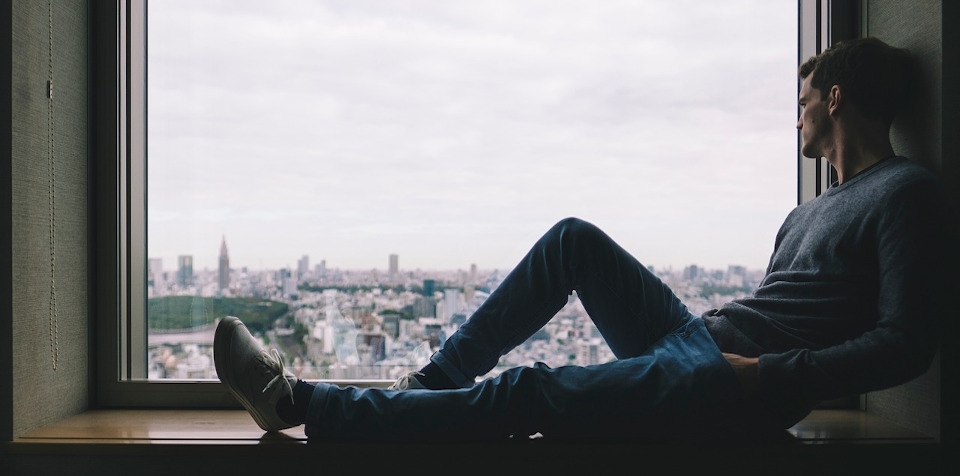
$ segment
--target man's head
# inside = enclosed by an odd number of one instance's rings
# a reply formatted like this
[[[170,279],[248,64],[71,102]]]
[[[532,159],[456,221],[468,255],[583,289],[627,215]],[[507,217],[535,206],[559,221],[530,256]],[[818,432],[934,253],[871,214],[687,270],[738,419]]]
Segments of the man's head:
[[[864,38],[837,43],[818,55],[812,57],[799,67],[799,77],[805,79],[812,74],[811,86],[820,91],[822,99],[827,96],[834,85],[838,86],[843,92],[848,100],[866,116],[881,120],[889,125],[901,108],[909,89],[910,71],[909,65],[910,57],[906,50],[893,47],[876,38]]]
[[[864,38],[837,43],[818,55],[811,57],[799,67],[799,76],[803,81],[799,101],[803,109],[798,124],[803,140],[803,155],[810,157],[820,157],[831,138],[830,119],[837,119],[844,109],[854,109],[847,117],[856,115],[857,119],[888,129],[905,101],[910,86],[911,72],[909,55],[906,50],[895,48],[875,38]]]

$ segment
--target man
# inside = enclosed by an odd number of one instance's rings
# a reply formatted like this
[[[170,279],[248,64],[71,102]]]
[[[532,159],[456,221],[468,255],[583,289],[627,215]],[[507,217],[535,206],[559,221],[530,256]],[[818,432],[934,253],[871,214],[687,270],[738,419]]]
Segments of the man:
[[[889,138],[890,126],[908,89],[908,55],[873,38],[840,43],[800,66],[799,123],[805,157],[826,157],[838,173],[838,181],[819,197],[792,210],[779,231],[766,276],[753,295],[694,317],[665,284],[600,230],[580,219],[564,219],[546,233],[477,311],[441,347],[422,370],[403,377],[388,390],[304,383],[285,373],[278,354],[268,355],[237,318],[221,320],[215,336],[215,359],[219,377],[264,430],[278,430],[305,423],[310,438],[485,440],[540,434],[551,439],[645,437],[680,439],[734,433],[761,435],[793,426],[821,401],[899,385],[925,372],[936,352],[938,321],[947,313],[957,218],[943,186],[929,171],[894,153]],[[593,366],[512,368],[494,378],[475,383],[504,355],[546,324],[575,291],[616,357],[616,361]]]

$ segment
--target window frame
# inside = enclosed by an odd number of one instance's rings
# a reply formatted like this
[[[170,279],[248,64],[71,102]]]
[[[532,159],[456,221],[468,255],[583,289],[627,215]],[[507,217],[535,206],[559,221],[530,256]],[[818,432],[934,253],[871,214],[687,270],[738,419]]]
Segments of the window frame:
[[[91,198],[91,314],[94,318],[96,350],[91,367],[96,369],[95,400],[98,407],[239,407],[226,388],[217,381],[146,380],[146,174],[147,0],[92,1],[91,14],[92,123]],[[798,61],[803,60],[821,51],[832,42],[858,35],[859,2],[852,0],[798,0]],[[825,159],[807,159],[800,154],[800,135],[797,139],[798,204],[807,201],[824,192],[836,175]],[[361,386],[384,386],[387,382],[364,380],[335,382]]]
[[[798,0],[798,64],[823,51],[830,45],[840,41],[859,37],[862,29],[861,23],[860,0]],[[818,196],[829,188],[838,178],[837,173],[825,158],[810,159],[800,154],[801,138],[798,130],[797,138],[798,176],[798,204],[804,203]],[[797,91],[799,96],[801,83],[798,79]]]
[[[146,102],[147,0],[116,0],[92,3],[91,38],[94,46],[91,63],[95,80],[92,93],[93,144],[92,185],[91,196],[95,207],[92,214],[92,312],[96,321],[96,400],[99,407],[233,407],[238,405],[223,385],[208,381],[182,381],[162,382],[146,380],[146,166]]]

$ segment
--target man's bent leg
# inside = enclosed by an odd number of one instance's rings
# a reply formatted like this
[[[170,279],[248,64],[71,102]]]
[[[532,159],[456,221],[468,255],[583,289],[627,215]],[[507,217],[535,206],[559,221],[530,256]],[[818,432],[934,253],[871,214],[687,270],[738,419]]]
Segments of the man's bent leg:
[[[315,391],[308,408],[306,434],[311,438],[438,441],[501,440],[511,437],[524,438],[538,432],[548,439],[665,438],[695,438],[738,397],[739,387],[735,376],[699,319],[690,316],[680,328],[661,339],[640,356],[589,367],[570,366],[553,369],[543,365],[510,369],[470,388],[437,391],[417,390],[403,392],[380,389],[343,388],[321,384]]]
[[[657,277],[598,228],[584,221],[570,218],[560,221],[540,239],[500,285],[460,329],[450,337],[431,359],[457,385],[466,385],[493,368],[500,358],[545,325],[566,303],[571,292],[576,290],[586,309],[617,358],[628,358],[641,354],[654,342],[681,325],[688,312],[686,308]]]

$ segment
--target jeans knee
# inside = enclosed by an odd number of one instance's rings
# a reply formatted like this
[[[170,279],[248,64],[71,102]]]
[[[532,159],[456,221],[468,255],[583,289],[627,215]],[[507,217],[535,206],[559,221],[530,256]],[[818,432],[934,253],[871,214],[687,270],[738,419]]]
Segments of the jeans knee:
[[[606,236],[599,228],[591,223],[579,218],[573,217],[568,217],[557,222],[551,230],[559,240],[570,243],[587,242],[592,242],[599,238]]]
[[[559,221],[554,225],[553,229],[564,235],[570,234],[577,235],[582,233],[585,231],[590,231],[597,230],[597,227],[582,219],[574,217],[568,217]]]

